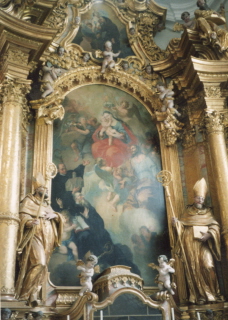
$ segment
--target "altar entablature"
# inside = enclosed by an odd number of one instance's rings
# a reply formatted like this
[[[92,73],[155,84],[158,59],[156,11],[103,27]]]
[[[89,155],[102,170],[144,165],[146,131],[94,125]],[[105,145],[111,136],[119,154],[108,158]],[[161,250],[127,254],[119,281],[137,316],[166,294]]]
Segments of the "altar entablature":
[[[28,23],[18,19],[9,15],[3,11],[0,11],[1,23],[2,26],[0,34],[1,46],[0,44],[1,56],[1,61],[2,59],[0,78],[2,81],[5,73],[9,73],[13,76],[20,77],[24,79],[27,79],[29,71],[35,67],[34,63],[38,62],[45,49],[49,46],[56,33],[56,31],[52,29],[48,29],[37,25],[30,24],[28,29]]]
[[[12,16],[16,18],[36,24],[41,25],[46,18],[51,12],[58,2],[57,0],[52,1],[48,0],[27,0],[23,1],[21,0],[17,1],[9,0],[2,0],[0,6],[0,10],[4,11]]]

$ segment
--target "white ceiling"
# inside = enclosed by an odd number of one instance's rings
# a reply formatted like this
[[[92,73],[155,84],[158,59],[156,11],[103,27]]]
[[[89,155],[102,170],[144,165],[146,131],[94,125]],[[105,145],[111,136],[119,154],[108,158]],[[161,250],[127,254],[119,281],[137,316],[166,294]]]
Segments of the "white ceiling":
[[[159,5],[167,8],[166,24],[166,28],[160,32],[158,32],[154,38],[155,42],[161,49],[165,50],[169,42],[172,38],[176,38],[180,37],[182,32],[174,32],[173,27],[176,22],[183,23],[181,19],[181,15],[184,11],[188,11],[193,19],[194,17],[194,11],[198,8],[196,4],[196,0],[153,0]],[[220,6],[221,2],[225,4],[226,12],[226,19],[228,23],[228,0],[207,0],[207,3],[210,8],[216,11],[219,11]]]
[[[190,12],[191,16],[194,17],[194,12],[197,8],[196,3],[197,0],[155,0],[156,3],[162,6],[167,8],[167,22],[172,21],[172,22],[181,21],[180,17],[182,12],[186,11]],[[207,3],[210,8],[214,10],[218,11],[221,3],[225,3],[226,7],[227,7],[228,0],[207,0]]]

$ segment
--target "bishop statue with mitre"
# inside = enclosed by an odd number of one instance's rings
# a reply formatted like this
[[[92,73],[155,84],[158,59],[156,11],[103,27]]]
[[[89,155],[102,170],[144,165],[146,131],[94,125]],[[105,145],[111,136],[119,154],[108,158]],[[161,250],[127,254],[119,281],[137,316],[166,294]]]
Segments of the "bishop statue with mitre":
[[[31,303],[37,300],[37,295],[44,281],[47,270],[47,266],[51,255],[55,247],[60,245],[63,225],[62,216],[58,213],[53,211],[49,203],[47,189],[45,186],[45,181],[42,175],[38,173],[37,178],[33,180],[35,193],[28,193],[21,203],[19,215],[20,215],[20,225],[18,237],[18,249],[17,249],[19,256],[20,270],[16,286],[16,298],[20,300],[27,300]]]
[[[178,230],[182,244],[182,250],[180,250],[180,242],[177,242],[176,249],[176,253],[180,253],[183,257],[185,253],[185,267],[187,282],[189,285],[189,303],[203,304],[212,302],[221,301],[220,292],[214,262],[215,260],[220,261],[221,259],[220,242],[220,228],[219,224],[214,217],[211,208],[204,205],[204,203],[207,191],[207,185],[205,179],[203,178],[197,181],[193,188],[194,194],[194,203],[187,206],[186,210],[180,218],[180,220],[173,218],[172,223]]]

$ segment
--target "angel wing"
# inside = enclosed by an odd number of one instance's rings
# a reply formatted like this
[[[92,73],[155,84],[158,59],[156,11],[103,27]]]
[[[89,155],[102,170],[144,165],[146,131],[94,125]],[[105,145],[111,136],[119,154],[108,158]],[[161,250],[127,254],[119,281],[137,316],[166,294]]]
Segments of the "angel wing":
[[[157,269],[159,267],[157,265],[153,263],[150,263],[147,265],[153,269]]]
[[[95,168],[95,172],[103,181],[104,179],[105,184],[109,187],[113,186],[113,175],[109,172],[105,170],[102,170],[96,163]]]
[[[97,264],[94,268],[94,273],[100,273],[100,266],[98,265]]]
[[[175,259],[171,258],[168,263],[171,267],[173,267],[175,262]]]
[[[76,266],[83,266],[84,264],[84,262],[83,261],[79,259],[76,263]]]
[[[93,251],[92,253],[89,249],[89,251],[87,251],[83,258],[84,261],[86,261],[89,256],[93,255]]]

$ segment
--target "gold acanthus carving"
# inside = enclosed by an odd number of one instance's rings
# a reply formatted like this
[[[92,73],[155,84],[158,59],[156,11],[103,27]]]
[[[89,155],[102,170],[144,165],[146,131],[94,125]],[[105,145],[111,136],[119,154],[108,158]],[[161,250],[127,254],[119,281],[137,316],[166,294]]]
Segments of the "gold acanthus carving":
[[[151,12],[144,12],[139,14],[137,25],[138,29],[139,36],[139,40],[141,43],[142,47],[145,51],[147,56],[150,60],[151,61],[159,61],[167,58],[169,54],[169,50],[163,50],[159,47],[158,47],[153,38],[153,36],[155,29],[160,22],[159,18]]]
[[[57,36],[61,34],[65,26],[65,21],[67,17],[67,12],[66,14],[67,7],[67,3],[65,0],[64,2],[58,1],[58,3],[57,5],[53,10],[51,14],[45,22],[45,26],[53,29],[58,30],[58,32]]]
[[[140,42],[140,47],[144,53],[150,61],[157,61],[165,59],[169,54],[168,50],[165,51],[158,47],[153,38],[154,34],[159,30],[162,30],[164,27],[164,22],[166,13],[166,9],[158,5],[153,1],[148,1],[144,0],[140,1],[136,0],[127,0],[123,3],[119,3],[117,0],[115,3],[124,19],[128,21],[134,29],[134,33],[128,34],[130,44],[133,46],[135,51],[141,56],[141,52],[136,49]]]
[[[105,74],[100,73],[100,66],[92,66],[90,67],[79,68],[72,70],[70,70],[57,79],[53,86],[54,92],[50,95],[43,99],[35,100],[31,102],[33,108],[37,109],[41,107],[48,107],[51,105],[56,105],[56,101],[60,101],[58,106],[67,93],[76,88],[85,85],[100,84],[104,84],[119,88],[123,91],[129,93],[143,103],[151,115],[156,108],[157,98],[153,93],[150,87],[139,79],[135,78],[134,76],[121,71],[115,69],[109,72],[103,73]]]
[[[182,144],[185,149],[187,149],[195,145],[195,139],[196,131],[194,127],[193,127],[189,129],[184,129],[181,135],[182,140]]]
[[[13,49],[12,48],[6,53],[7,59],[8,61],[15,62],[19,65],[27,65],[28,63],[28,54],[17,48]]]
[[[224,132],[224,115],[216,111],[211,111],[213,112],[206,112],[203,122],[204,125],[209,135],[210,134],[219,134]]]
[[[16,106],[16,105],[20,104],[22,109],[22,127],[25,129],[27,125],[31,118],[30,110],[27,103],[26,94],[30,92],[31,83],[28,79],[23,82],[18,80],[14,78],[6,77],[0,86],[0,110],[4,108],[4,104],[7,103],[11,103],[11,104]]]
[[[206,87],[208,86],[205,86],[204,89],[206,96],[206,98],[221,98],[222,95],[220,87],[210,86]]]
[[[66,74],[69,70],[71,71],[76,68],[80,68],[79,71],[83,68],[88,68],[89,66],[92,74],[96,69],[91,67],[97,67],[100,63],[100,61],[93,57],[91,54],[83,52],[81,48],[75,44],[71,44],[66,47],[64,54],[60,55],[56,52],[50,53],[46,58],[44,62],[45,64],[49,63],[54,66],[60,68],[64,69]],[[133,76],[139,80],[143,81],[151,90],[151,86],[154,92],[155,88],[158,81],[159,77],[158,73],[154,72],[152,66],[150,66],[150,72],[147,72],[147,66],[149,65],[145,66],[143,61],[137,57],[132,56],[120,60],[115,66],[115,70],[121,72],[121,71],[129,75]],[[96,55],[100,57],[101,51],[97,49]],[[85,55],[87,56],[85,60]]]
[[[38,0],[19,0],[15,1],[11,0],[3,0],[2,2],[1,0],[0,6],[1,10],[6,11],[7,13],[17,17],[20,16],[23,11],[27,7],[34,5],[34,3]]]

